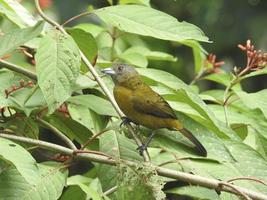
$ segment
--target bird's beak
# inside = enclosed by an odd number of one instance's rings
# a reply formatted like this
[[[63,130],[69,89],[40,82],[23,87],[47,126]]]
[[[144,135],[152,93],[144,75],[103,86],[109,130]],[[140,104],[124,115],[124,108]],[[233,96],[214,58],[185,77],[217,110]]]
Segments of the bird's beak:
[[[106,68],[100,71],[103,73],[109,75],[114,75],[117,73],[111,68]]]

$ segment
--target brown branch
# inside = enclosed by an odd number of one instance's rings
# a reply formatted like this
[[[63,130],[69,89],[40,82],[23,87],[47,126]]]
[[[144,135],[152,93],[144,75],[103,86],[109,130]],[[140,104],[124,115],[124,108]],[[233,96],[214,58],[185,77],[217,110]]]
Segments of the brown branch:
[[[156,166],[150,165],[157,171],[158,175],[165,177],[171,178],[208,188],[214,189],[218,191],[222,191],[238,195],[244,194],[243,197],[247,196],[251,199],[256,200],[267,200],[267,195],[257,192],[238,186],[214,179],[204,177],[174,170]],[[125,160],[121,160],[109,158],[105,156],[92,153],[88,153],[76,154],[74,150],[51,143],[39,140],[22,137],[13,135],[0,133],[0,137],[8,139],[22,142],[38,146],[41,148],[46,149],[67,155],[75,157],[77,159],[87,160],[91,162],[96,162],[109,165],[117,165],[122,162],[131,167],[136,167],[138,164],[132,161]]]

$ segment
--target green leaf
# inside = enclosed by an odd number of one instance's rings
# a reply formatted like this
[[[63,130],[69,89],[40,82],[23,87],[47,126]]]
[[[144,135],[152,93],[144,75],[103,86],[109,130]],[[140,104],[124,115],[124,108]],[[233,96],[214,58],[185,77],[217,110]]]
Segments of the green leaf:
[[[48,105],[48,113],[50,114],[54,112],[61,104],[71,96],[72,91],[72,87],[75,83],[79,75],[80,63],[81,59],[78,47],[74,41],[70,36],[64,35],[58,31],[54,30],[49,32],[46,36],[42,38],[41,42],[36,54],[36,70],[38,79],[38,83],[43,93],[45,99]]]
[[[21,45],[22,45],[32,39],[39,35],[43,29],[44,23],[43,21],[39,21],[35,26],[27,28],[20,29],[16,29],[4,34],[4,35],[0,37],[0,57],[1,57],[11,52]]]
[[[26,180],[28,184],[35,184],[38,179],[40,178],[39,175],[37,164],[36,162],[29,152],[28,152],[23,148],[19,145],[9,140],[2,138],[0,138],[0,159],[1,159],[13,165],[22,178]],[[7,174],[5,173],[7,172],[3,173],[1,174]],[[0,181],[2,181],[1,177]]]
[[[68,102],[75,105],[79,105],[90,109],[100,115],[117,116],[117,114],[114,109],[110,102],[100,97],[93,95],[78,95],[80,96],[75,96],[71,97],[67,100]]]
[[[78,186],[77,185],[73,185],[68,187],[64,191],[60,198],[58,199],[61,200],[71,200],[76,199],[83,200],[87,200],[87,196],[85,192]]]
[[[94,37],[96,37],[105,30],[104,28],[95,24],[87,23],[81,23],[83,24],[79,24],[73,28],[77,29],[75,28],[83,30],[88,33],[89,33]]]
[[[150,6],[150,0],[120,0],[119,3],[120,4],[139,4],[143,5]]]
[[[72,186],[72,185],[76,185],[80,187],[81,190],[85,193],[87,197],[86,199],[92,198],[92,200],[102,200],[102,198],[100,194],[97,190],[98,188],[93,184],[91,184],[95,181],[93,179],[80,175],[74,175],[76,176],[69,177],[67,181],[67,185]],[[96,178],[97,183],[99,183],[99,182]]]
[[[21,28],[23,28],[26,26],[33,26],[36,24],[36,20],[34,18],[18,1],[14,0],[0,0],[0,14],[1,14],[5,15],[8,19],[17,25]]]
[[[208,42],[208,39],[200,29],[196,26],[186,22],[178,22],[177,19],[167,14],[149,7],[137,5],[118,5],[95,10],[93,12],[101,19],[107,24],[112,25],[121,30],[127,32],[141,35],[145,36],[149,36],[160,39],[174,41],[178,42],[182,42],[186,40],[194,40]]]
[[[90,131],[84,126],[80,123],[77,122],[72,119],[60,116],[61,115],[52,115],[48,117],[49,123],[51,124],[64,133],[72,140],[75,140],[81,144],[85,143],[92,135],[91,131]]]
[[[233,75],[231,74],[223,73],[213,74],[215,73],[211,74],[210,74],[202,78],[202,79],[212,81],[223,85],[227,87],[232,79],[233,79]],[[237,85],[234,85],[232,89],[237,90],[241,90],[241,88],[240,84],[235,84]]]
[[[129,53],[125,52],[121,54],[117,57],[121,59],[123,59],[121,60],[128,62],[126,63],[132,64],[139,67],[147,67],[148,63],[148,61],[144,55],[137,53]]]
[[[165,191],[168,193],[183,195],[191,197],[196,198],[199,200],[219,200],[221,199],[217,193],[216,193],[214,189],[210,189],[198,186],[184,186],[186,187],[175,188]]]
[[[21,114],[22,115],[18,118],[13,118],[9,119],[6,123],[0,125],[0,127],[3,127],[7,129],[11,130],[17,135],[37,139],[39,138],[39,128],[36,122],[31,118],[25,116]]]
[[[266,103],[267,95],[267,89],[257,92],[253,93],[247,93],[243,91],[240,91],[236,92],[236,93],[244,104],[245,105],[250,108],[253,109],[257,109],[257,108],[261,110],[267,120],[267,101]]]
[[[73,28],[71,29],[67,29],[67,31],[73,38],[79,47],[80,49],[88,59],[91,62],[93,62],[97,55],[98,51],[97,44],[95,38],[89,33],[81,29]]]
[[[207,53],[199,43],[195,41],[186,41],[182,43],[192,48],[194,60],[195,68],[195,74],[197,74],[203,69],[204,63],[205,58],[206,60],[206,55],[204,54],[208,54]]]
[[[51,163],[39,164],[38,163],[38,167],[40,171],[40,178],[33,184],[26,183],[24,178],[20,175],[16,169],[12,168],[9,169],[3,173],[0,174],[0,186],[1,198],[6,199],[40,200],[57,200],[60,196],[64,188],[67,176],[67,171],[63,165]]]
[[[130,54],[137,53],[144,56],[148,59],[153,60],[161,60],[170,61],[174,62],[177,61],[177,58],[167,53],[162,52],[158,51],[152,51],[149,49],[143,46],[134,46],[127,49],[127,50],[122,53],[125,54]]]

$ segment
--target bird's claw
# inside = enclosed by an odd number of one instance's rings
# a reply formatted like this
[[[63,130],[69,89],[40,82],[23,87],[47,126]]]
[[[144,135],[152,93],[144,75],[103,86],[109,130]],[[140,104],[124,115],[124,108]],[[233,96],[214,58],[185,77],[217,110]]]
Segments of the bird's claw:
[[[140,146],[136,149],[139,151],[140,156],[142,156],[144,151],[148,150],[147,149],[147,145],[144,144]]]
[[[127,124],[131,124],[129,123],[132,122],[129,118],[125,117],[120,118],[122,119],[122,122],[120,124],[120,128],[125,125]]]

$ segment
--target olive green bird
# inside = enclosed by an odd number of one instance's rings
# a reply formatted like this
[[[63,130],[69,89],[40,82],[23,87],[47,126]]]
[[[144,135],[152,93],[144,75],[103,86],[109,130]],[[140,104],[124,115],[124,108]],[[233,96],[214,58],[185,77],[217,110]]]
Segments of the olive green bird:
[[[114,82],[115,86],[113,91],[115,99],[120,108],[127,117],[122,123],[127,123],[132,122],[144,126],[153,130],[164,128],[171,130],[179,131],[186,137],[194,144],[196,149],[201,156],[207,156],[207,152],[205,148],[193,134],[188,130],[184,128],[182,124],[177,118],[174,111],[166,101],[158,94],[154,91],[146,84],[142,81],[140,76],[134,67],[124,64],[118,64],[111,68],[105,68],[102,72],[111,76]],[[154,135],[154,131],[152,133],[142,147],[139,147],[140,153],[141,155],[146,148]]]

